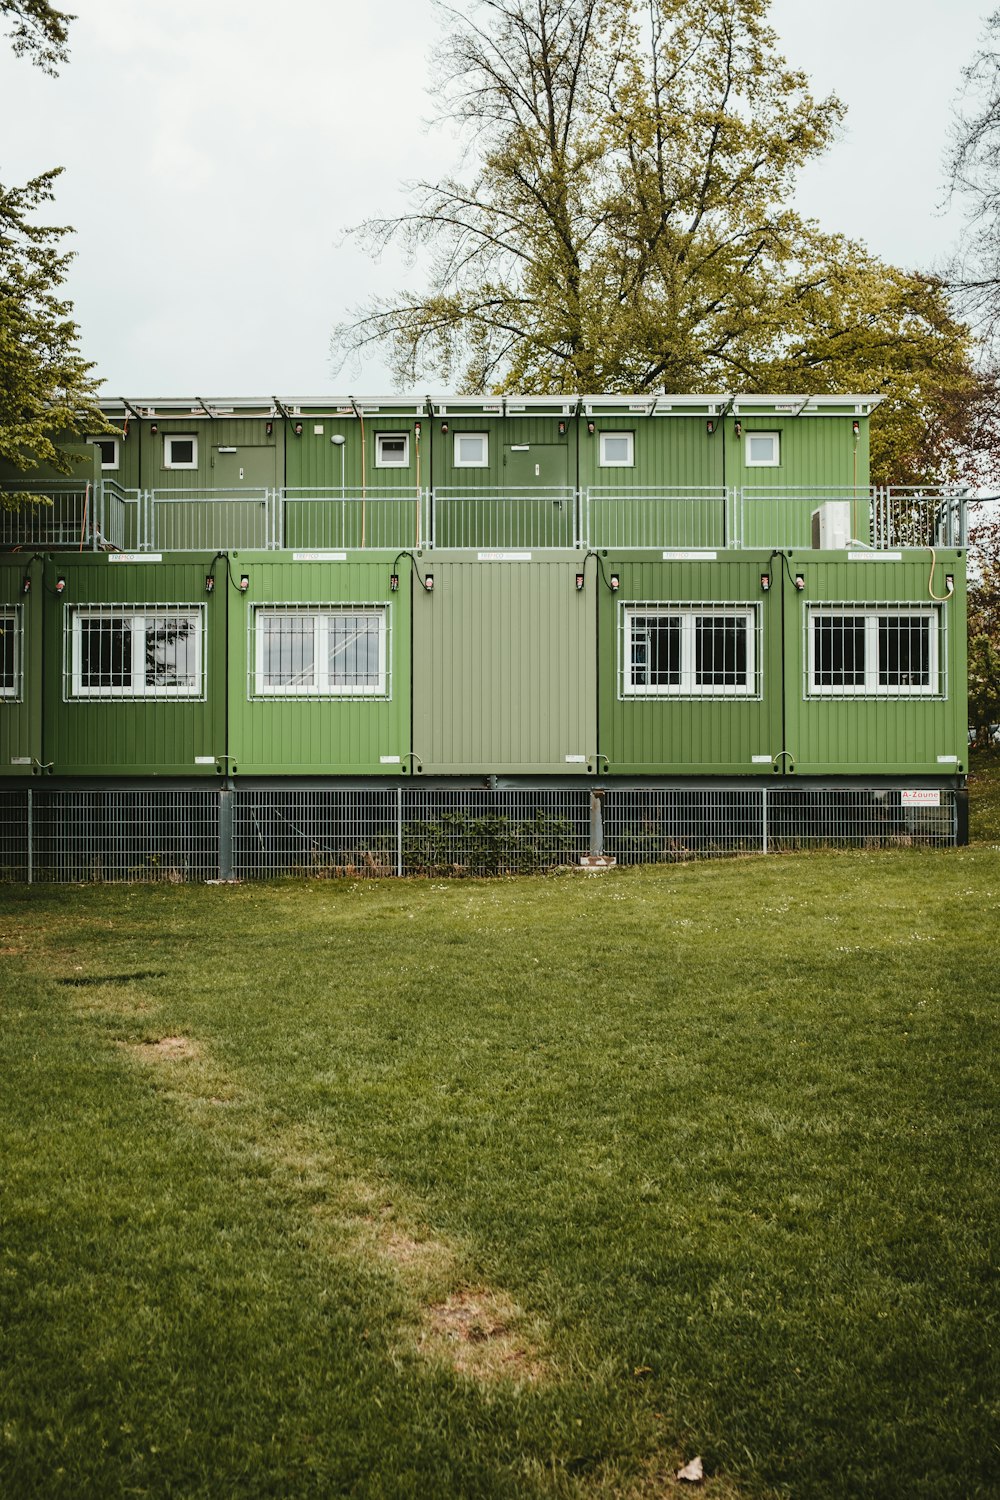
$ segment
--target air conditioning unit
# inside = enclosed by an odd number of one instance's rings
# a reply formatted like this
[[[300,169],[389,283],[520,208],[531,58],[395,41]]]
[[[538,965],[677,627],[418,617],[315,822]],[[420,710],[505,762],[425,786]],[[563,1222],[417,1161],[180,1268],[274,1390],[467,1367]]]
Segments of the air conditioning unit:
[[[812,548],[822,550],[846,550],[851,542],[851,501],[825,501],[812,514]]]

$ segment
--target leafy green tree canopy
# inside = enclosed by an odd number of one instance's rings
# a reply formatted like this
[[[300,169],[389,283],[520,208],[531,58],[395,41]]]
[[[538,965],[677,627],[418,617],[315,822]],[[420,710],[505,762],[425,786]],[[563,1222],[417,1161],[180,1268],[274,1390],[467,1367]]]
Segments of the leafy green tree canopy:
[[[65,229],[39,226],[32,217],[39,205],[51,199],[56,170],[43,174],[22,188],[0,189],[0,457],[25,473],[44,463],[68,473],[72,463],[56,445],[56,437],[109,430],[96,404],[96,384],[90,373],[93,367],[77,350],[78,329],[71,316],[71,305],[57,294],[72,255],[59,247]]]
[[[67,45],[69,24],[75,17],[56,9],[44,0],[0,0],[0,22],[6,22],[15,54],[28,56],[36,65],[53,74],[68,57]]]
[[[908,482],[924,477],[935,455],[927,434],[943,391],[968,393],[972,379],[970,333],[951,313],[942,282],[885,265],[862,246],[823,231],[789,207],[799,170],[831,143],[845,111],[837,98],[814,99],[804,74],[786,65],[767,20],[770,0],[480,0],[468,15],[447,9],[450,37],[438,57],[440,114],[465,129],[472,175],[416,184],[407,214],[369,221],[354,231],[374,253],[394,242],[430,259],[428,284],[371,303],[334,334],[335,355],[387,346],[400,380],[410,385],[430,373],[472,391],[719,390],[819,392],[863,388],[895,397],[877,432],[874,477]]]

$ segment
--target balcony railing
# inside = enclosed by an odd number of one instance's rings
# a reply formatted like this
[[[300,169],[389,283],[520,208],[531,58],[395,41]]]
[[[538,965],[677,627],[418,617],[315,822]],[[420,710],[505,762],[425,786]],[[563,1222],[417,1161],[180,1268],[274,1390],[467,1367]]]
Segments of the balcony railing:
[[[842,545],[879,551],[917,547],[963,547],[966,543],[966,497],[955,488],[876,488],[869,491],[793,488],[642,488],[623,485],[526,491],[446,488],[412,490],[307,488],[124,490],[111,480],[94,485],[5,485],[0,490],[29,497],[12,509],[0,508],[0,547],[149,552],[247,550],[461,549],[546,551],[556,549],[689,550],[808,548],[813,544],[812,513],[827,502],[836,502]]]

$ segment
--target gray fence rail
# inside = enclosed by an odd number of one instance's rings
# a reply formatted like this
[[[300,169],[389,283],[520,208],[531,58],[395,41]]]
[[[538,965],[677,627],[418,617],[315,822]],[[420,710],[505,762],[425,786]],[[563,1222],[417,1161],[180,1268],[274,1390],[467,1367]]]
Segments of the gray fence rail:
[[[424,787],[58,789],[34,786],[0,791],[0,880],[11,882],[175,882],[286,877],[484,876],[535,873],[578,864],[584,856],[604,854],[627,866],[822,848],[950,847],[958,842],[959,795],[949,788],[912,802],[900,788],[780,786],[765,784],[743,788],[666,787],[443,789]]]
[[[812,510],[834,503],[842,520],[840,539],[827,545],[880,549],[965,546],[967,498],[953,487],[857,490],[754,486],[694,489],[638,488],[624,483],[580,489],[565,487],[530,491],[496,487],[478,489],[278,488],[123,490],[112,480],[93,485],[24,486],[18,507],[0,510],[0,547],[38,546],[79,550],[192,551],[244,549],[335,548],[579,549],[612,547],[643,550],[796,547],[812,546]]]

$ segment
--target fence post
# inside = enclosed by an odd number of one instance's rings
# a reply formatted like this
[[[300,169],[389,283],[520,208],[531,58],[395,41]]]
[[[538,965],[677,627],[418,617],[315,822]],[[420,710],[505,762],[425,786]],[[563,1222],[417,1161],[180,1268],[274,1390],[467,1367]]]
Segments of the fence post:
[[[233,877],[233,804],[234,790],[229,784],[219,789],[218,841],[218,877],[220,881],[231,881]]]
[[[27,882],[30,886],[33,882],[33,788],[29,785],[26,789],[26,814],[27,836]]]
[[[761,811],[762,851],[763,855],[768,853],[768,837],[769,833],[768,824],[768,787],[765,781],[761,788],[762,802]]]
[[[605,788],[592,788],[590,795],[590,819],[589,852],[590,856],[602,856],[604,851],[603,801],[605,796]]]
[[[396,789],[396,841],[397,845],[396,852],[396,870],[397,876],[402,877],[403,873],[403,832],[402,809],[402,786],[398,785]]]

